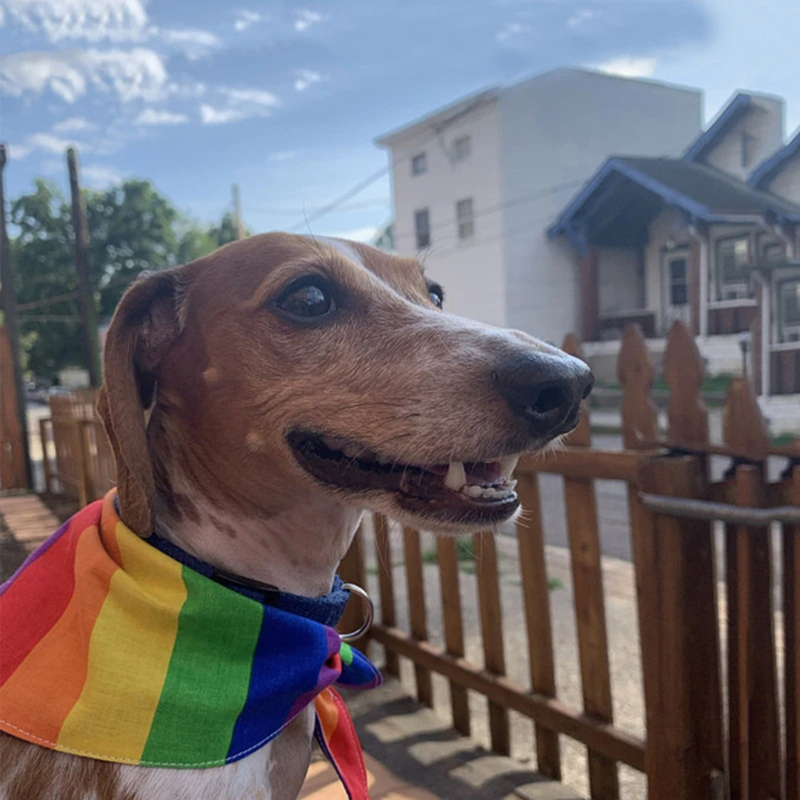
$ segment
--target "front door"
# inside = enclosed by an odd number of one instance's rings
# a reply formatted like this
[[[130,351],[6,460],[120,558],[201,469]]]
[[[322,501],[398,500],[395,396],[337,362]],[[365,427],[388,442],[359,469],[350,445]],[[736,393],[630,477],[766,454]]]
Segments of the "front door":
[[[663,265],[663,332],[667,332],[674,321],[679,320],[690,325],[690,310],[688,292],[688,265],[689,255],[688,251],[677,251],[665,254]]]

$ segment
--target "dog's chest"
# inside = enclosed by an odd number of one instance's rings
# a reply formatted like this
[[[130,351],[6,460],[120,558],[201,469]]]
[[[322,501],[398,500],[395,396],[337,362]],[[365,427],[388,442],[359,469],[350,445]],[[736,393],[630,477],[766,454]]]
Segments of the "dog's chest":
[[[154,769],[124,766],[120,767],[119,797],[132,797],[138,800],[267,800],[296,800],[309,765],[314,721],[313,709],[307,708],[274,740],[247,757],[222,767],[203,769]]]

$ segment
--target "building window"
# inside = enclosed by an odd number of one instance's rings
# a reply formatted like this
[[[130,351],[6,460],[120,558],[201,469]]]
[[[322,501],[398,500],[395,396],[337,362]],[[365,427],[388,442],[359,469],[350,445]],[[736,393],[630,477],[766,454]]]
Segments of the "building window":
[[[471,138],[468,134],[455,139],[452,146],[453,161],[460,161],[466,159],[471,153]]]
[[[419,249],[429,246],[431,242],[430,233],[429,208],[425,208],[415,212],[414,217],[414,224],[416,243],[416,247]]]
[[[669,302],[672,307],[686,306],[688,302],[687,258],[671,258],[669,262]]]
[[[781,282],[778,287],[779,306],[778,310],[779,332],[779,342],[800,342],[800,279]]]
[[[756,244],[758,256],[758,261],[762,264],[766,263],[770,264],[785,261],[786,259],[786,252],[785,245],[770,234],[764,233],[758,233],[756,236]]]
[[[718,299],[723,301],[749,297],[750,236],[739,236],[716,241]]]
[[[474,236],[474,225],[473,202],[473,198],[467,198],[456,202],[456,212],[458,231],[458,238],[463,240]]]
[[[785,260],[785,252],[784,245],[779,243],[771,243],[764,246],[762,250],[762,259],[767,263],[777,263]]]
[[[415,176],[423,174],[427,172],[427,160],[426,153],[422,152],[412,157],[411,162],[411,172],[412,176]]]

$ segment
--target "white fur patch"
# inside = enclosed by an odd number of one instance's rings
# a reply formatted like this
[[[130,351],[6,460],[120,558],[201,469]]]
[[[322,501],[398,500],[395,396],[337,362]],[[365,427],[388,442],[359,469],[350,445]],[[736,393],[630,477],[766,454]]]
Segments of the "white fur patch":
[[[314,237],[319,241],[327,244],[334,250],[344,257],[358,265],[363,266],[363,262],[357,252],[347,243],[343,241],[326,237]]]

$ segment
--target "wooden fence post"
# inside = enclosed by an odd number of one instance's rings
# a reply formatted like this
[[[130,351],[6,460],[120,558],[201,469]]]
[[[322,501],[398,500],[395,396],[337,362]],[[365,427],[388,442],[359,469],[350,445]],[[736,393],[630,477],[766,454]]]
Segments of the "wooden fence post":
[[[770,800],[781,797],[781,760],[780,755],[771,545],[768,526],[726,526],[726,561],[728,609],[728,677],[730,793],[732,800]],[[743,459],[735,468],[733,482],[736,504],[758,508],[764,504],[765,460],[769,447],[765,424],[751,387],[744,379],[733,381],[729,388],[723,412],[723,435],[726,445]]]
[[[564,477],[565,501],[570,550],[575,612],[584,707],[585,713],[605,723],[613,724],[613,713],[607,631],[601,561],[601,548],[594,481],[590,478]],[[589,782],[592,800],[616,800],[619,796],[619,782],[616,762],[589,750],[588,754]],[[566,439],[567,447],[591,447],[591,434],[588,401],[584,401],[581,420],[578,426]],[[561,349],[576,357],[581,358],[581,345],[575,336],[566,337]]]
[[[419,531],[405,527],[403,532],[409,615],[409,619],[412,637],[420,641],[427,641],[427,620],[423,566]],[[433,695],[432,678],[430,670],[416,663],[414,667],[417,693],[417,700],[427,706],[433,708]]]
[[[396,613],[392,557],[391,544],[389,536],[389,522],[383,514],[373,514],[375,528],[376,554],[381,605],[381,624],[387,627],[394,627],[396,623]],[[399,677],[399,659],[396,652],[386,648],[384,668],[387,674]]]
[[[643,660],[650,665],[649,673],[653,682],[648,700],[655,707],[648,709],[647,752],[647,771],[650,800],[706,800],[719,790],[719,777],[724,771],[716,593],[711,526],[708,521],[685,519],[656,514],[649,516],[653,524],[652,539],[654,572],[648,577],[652,587],[652,604],[647,613],[654,613],[654,636],[642,643]],[[654,457],[641,465],[639,485],[642,491],[687,499],[702,499],[705,489],[702,465],[693,457]]]
[[[653,579],[658,567],[654,516],[640,503],[637,485],[629,485],[627,490],[631,533],[631,546],[636,585],[638,618],[642,664],[643,690],[645,705],[645,722],[648,733],[646,757],[647,775],[654,774],[653,760],[654,748],[650,733],[659,722],[657,684],[660,646],[660,632],[658,628],[658,600]],[[641,449],[643,439],[652,440],[657,436],[657,413],[650,394],[654,371],[642,334],[637,326],[630,325],[625,328],[618,359],[617,374],[624,393],[621,413],[623,448],[628,449]]]
[[[523,510],[516,527],[527,635],[531,684],[533,691],[545,697],[556,698],[555,666],[549,591],[545,557],[544,538],[539,488],[536,475],[519,472],[517,489]],[[561,780],[561,765],[559,737],[557,733],[538,724],[534,724],[535,732],[538,770],[543,774],[555,780]]]
[[[501,602],[498,575],[498,566],[496,544],[493,533],[488,532],[475,534],[473,538],[476,561],[476,573],[485,667],[488,672],[501,676],[505,676],[505,660]],[[502,755],[510,755],[509,713],[507,708],[489,700],[489,719],[491,746],[492,750]]]
[[[440,578],[440,588],[446,653],[457,658],[463,658],[465,654],[462,608],[460,590],[457,544],[456,539],[450,536],[438,536],[437,541],[437,556]],[[454,729],[466,736],[472,733],[467,689],[451,679],[449,685]]]

